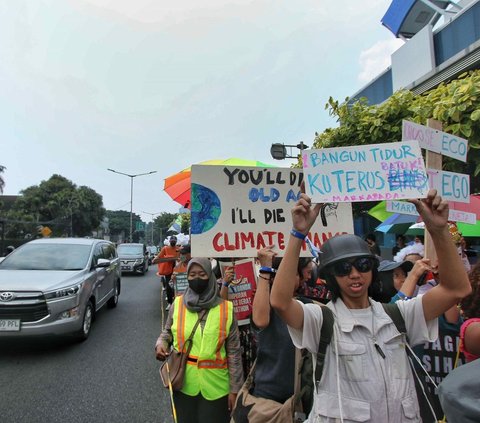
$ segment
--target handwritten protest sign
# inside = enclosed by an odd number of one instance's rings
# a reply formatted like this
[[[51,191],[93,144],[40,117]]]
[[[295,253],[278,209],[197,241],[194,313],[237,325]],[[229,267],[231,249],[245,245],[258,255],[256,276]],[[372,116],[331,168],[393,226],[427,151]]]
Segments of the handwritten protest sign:
[[[300,195],[300,186],[303,180],[303,173],[300,169],[209,166],[193,165],[191,173],[191,236],[192,252],[193,256],[214,257],[255,257],[258,249],[273,244],[279,256],[283,255],[292,225],[290,212]],[[339,233],[353,233],[353,222],[350,204],[329,204],[324,209],[310,232],[309,237],[318,248],[325,240]],[[303,256],[310,255],[304,244],[302,251]]]
[[[469,175],[433,169],[427,169],[429,180],[429,187],[437,189],[443,199],[451,201],[470,203],[470,179]]]
[[[400,201],[386,201],[386,211],[396,213],[403,214],[419,216],[417,211],[415,206],[411,203]],[[471,213],[453,209],[449,209],[449,215],[448,220],[450,221],[461,222],[471,224],[476,224],[477,217],[475,213]]]
[[[467,158],[468,141],[462,138],[425,126],[405,120],[402,121],[402,141],[413,140],[417,140],[421,148],[454,158],[461,161],[466,162]]]
[[[184,293],[188,286],[187,272],[183,272],[181,273],[176,273],[175,276],[174,286],[175,296],[176,296],[180,295]]]
[[[256,290],[256,280],[255,263],[253,259],[245,259],[232,262],[219,262],[222,276],[225,274],[225,270],[230,267],[234,267],[234,278],[228,289],[228,298],[233,304],[235,316],[239,325],[249,324],[250,320],[250,316],[252,312],[253,300],[254,294]]]
[[[415,205],[411,203],[402,201],[387,201],[386,204],[386,211],[394,213],[413,215],[418,216],[419,214],[416,209]]]
[[[449,215],[448,220],[455,222],[460,222],[475,225],[477,220],[477,217],[475,213],[466,212],[458,210],[453,209],[449,209]]]
[[[306,192],[315,203],[334,202],[349,202],[391,200],[414,198],[425,198],[428,191],[428,178],[418,142],[414,141],[383,144],[308,150],[303,152],[303,166],[305,174],[305,186]]]

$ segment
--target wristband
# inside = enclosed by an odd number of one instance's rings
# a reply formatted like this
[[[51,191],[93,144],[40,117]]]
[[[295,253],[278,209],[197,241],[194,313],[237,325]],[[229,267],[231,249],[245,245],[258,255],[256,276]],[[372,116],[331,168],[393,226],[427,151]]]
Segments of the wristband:
[[[229,287],[229,283],[225,282],[222,283],[223,286],[228,288]]]
[[[401,291],[398,291],[398,295],[404,300],[408,300],[412,298],[407,296]]]
[[[291,229],[290,234],[295,237],[301,240],[304,240],[306,237],[306,235],[294,229]]]
[[[261,266],[259,270],[260,273],[264,273],[275,274],[276,272],[276,270],[270,267],[265,266]]]

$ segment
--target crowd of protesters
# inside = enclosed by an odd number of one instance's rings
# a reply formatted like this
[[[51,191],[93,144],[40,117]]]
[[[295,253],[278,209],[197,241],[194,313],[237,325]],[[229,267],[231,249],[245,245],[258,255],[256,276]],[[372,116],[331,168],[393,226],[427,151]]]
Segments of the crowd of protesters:
[[[339,235],[325,241],[317,258],[300,257],[301,247],[320,210],[320,205],[312,205],[309,196],[302,194],[292,210],[293,227],[283,258],[279,259],[274,245],[260,249],[257,254],[259,270],[248,331],[238,326],[228,294],[230,284],[236,275],[234,267],[226,267],[222,275],[218,274],[218,262],[202,258],[191,258],[189,246],[178,249],[174,237],[153,262],[160,263],[169,305],[168,317],[155,346],[157,360],[165,360],[173,349],[182,350],[186,338],[193,332],[193,347],[188,355],[183,387],[173,393],[172,402],[178,423],[222,422],[284,422],[303,421],[306,417],[309,422],[436,422],[447,415],[448,421],[460,421],[451,414],[456,408],[456,389],[438,387],[447,376],[480,357],[480,262],[471,268],[465,261],[464,240],[448,222],[448,205],[432,189],[425,200],[413,200],[435,247],[436,260],[425,257],[423,239],[417,238],[409,244],[404,236],[399,236],[391,254],[392,260],[384,260],[374,235],[370,234],[363,239],[354,235]],[[311,376],[313,389],[309,400],[305,395],[298,414],[299,365],[307,354],[318,366],[319,344],[324,344],[322,372]],[[179,273],[185,273],[188,286],[183,294],[175,297],[172,284]],[[325,327],[331,324],[331,333],[326,343],[324,339]],[[480,422],[480,413],[473,406],[473,414]],[[199,331],[192,330],[198,320]],[[253,360],[246,365],[246,356]],[[425,395],[417,395],[420,388]]]

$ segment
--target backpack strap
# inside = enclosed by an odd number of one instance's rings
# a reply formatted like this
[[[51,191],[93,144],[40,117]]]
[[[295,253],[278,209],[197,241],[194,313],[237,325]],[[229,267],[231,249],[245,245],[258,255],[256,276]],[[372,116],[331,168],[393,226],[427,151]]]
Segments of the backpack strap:
[[[384,310],[387,314],[392,320],[396,327],[398,331],[406,336],[406,328],[405,321],[396,303],[382,303]],[[408,336],[407,339],[408,341]]]
[[[318,304],[321,308],[323,317],[323,321],[320,335],[320,339],[317,354],[316,364],[315,369],[315,391],[322,376],[327,348],[330,343],[333,334],[334,316],[332,311],[328,307]]]

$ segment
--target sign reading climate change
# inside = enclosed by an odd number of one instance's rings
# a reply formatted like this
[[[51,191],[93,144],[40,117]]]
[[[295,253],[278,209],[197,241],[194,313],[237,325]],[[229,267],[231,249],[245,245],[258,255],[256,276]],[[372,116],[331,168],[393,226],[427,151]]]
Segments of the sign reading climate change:
[[[315,203],[334,202],[349,202],[391,200],[414,198],[425,198],[428,191],[428,178],[418,141],[409,141],[371,145],[322,149],[304,151],[302,155],[305,175],[305,190]]]
[[[209,166],[193,165],[191,172],[191,233],[192,255],[206,257],[256,257],[257,250],[266,246],[273,245],[280,256],[283,255],[292,226],[291,211],[299,197],[301,184],[303,180],[303,173],[300,169]],[[321,213],[311,231],[309,237],[315,246],[320,247],[325,240],[339,233],[353,233],[351,204],[327,204],[322,209]],[[304,242],[302,255],[306,256],[310,254]]]

